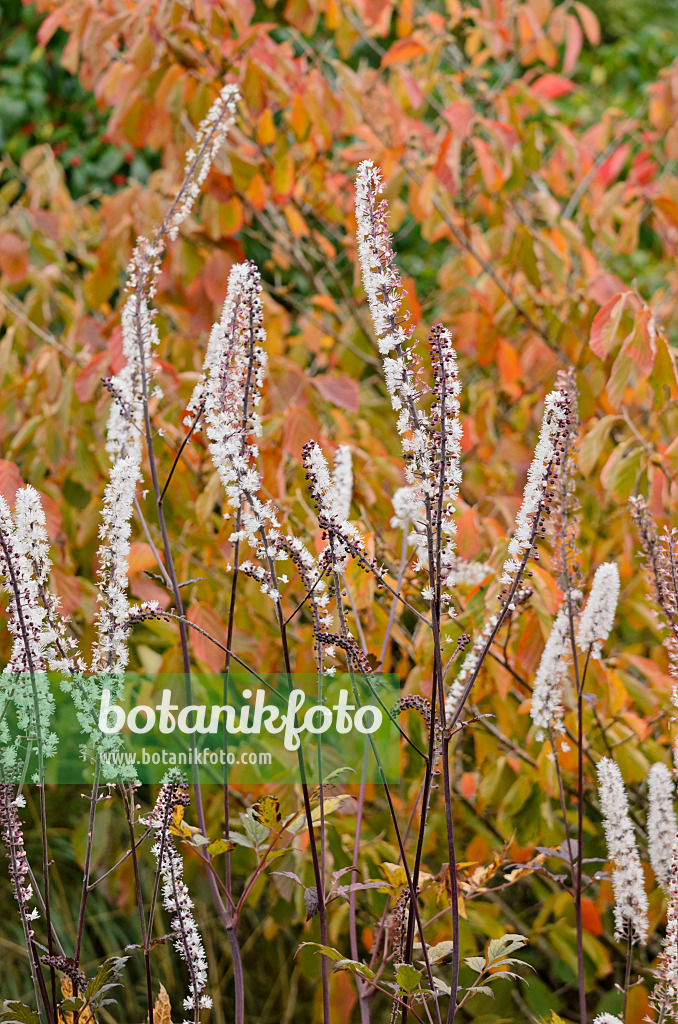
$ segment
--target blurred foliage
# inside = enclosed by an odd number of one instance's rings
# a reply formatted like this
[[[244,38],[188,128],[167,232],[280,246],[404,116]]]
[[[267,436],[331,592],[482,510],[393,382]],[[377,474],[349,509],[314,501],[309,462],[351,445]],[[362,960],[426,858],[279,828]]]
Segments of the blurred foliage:
[[[106,117],[98,108],[91,93],[83,89],[77,77],[62,67],[61,58],[66,41],[66,33],[59,31],[45,47],[38,44],[37,33],[41,20],[33,4],[25,6],[18,0],[2,0],[0,7],[0,147],[5,158],[17,163],[30,148],[43,143],[49,145],[65,171],[70,193],[75,197],[96,191],[110,193],[126,183],[129,176],[145,183],[151,170],[158,166],[158,157],[148,150],[139,151],[112,145],[105,132]],[[7,181],[6,170],[0,180]]]
[[[37,486],[45,500],[55,565],[53,581],[85,651],[93,639],[97,534],[108,465],[102,442],[109,400],[99,380],[121,368],[120,296],[134,240],[158,224],[179,180],[192,135],[223,80],[238,80],[243,94],[238,124],[211,172],[198,208],[168,252],[158,290],[162,401],[152,403],[153,424],[164,435],[163,468],[167,472],[185,434],[182,420],[234,259],[255,258],[263,270],[270,378],[266,388],[262,460],[267,488],[299,534],[317,541],[299,453],[310,436],[328,451],[349,442],[356,467],[352,512],[377,556],[396,575],[402,541],[390,524],[392,494],[404,482],[399,447],[357,270],[352,182],[358,160],[370,157],[385,170],[394,239],[423,353],[428,325],[440,319],[453,330],[463,384],[464,476],[458,513],[460,554],[500,568],[534,446],[543,398],[560,367],[576,365],[582,424],[579,492],[585,575],[608,557],[619,563],[624,601],[606,660],[591,667],[591,688],[600,699],[586,710],[590,757],[614,747],[639,822],[645,821],[647,769],[670,751],[665,651],[647,600],[625,503],[634,491],[646,493],[659,520],[675,522],[678,419],[677,398],[678,82],[671,6],[600,6],[602,26],[583,4],[534,0],[514,6],[381,0],[198,0],[153,4],[128,0],[39,0],[35,10],[4,4],[0,121],[5,154],[0,189],[0,490],[11,503],[22,480]],[[557,1013],[576,1020],[574,912],[570,898],[539,870],[534,848],[562,842],[554,767],[529,725],[530,686],[559,596],[547,552],[533,572],[534,595],[473,690],[473,708],[494,717],[465,730],[454,751],[460,882],[467,886],[461,944],[466,957],[509,930],[529,936],[525,958],[538,970],[527,986],[502,982],[458,1016],[485,1024]],[[319,964],[310,948],[293,955],[300,940],[318,940],[317,919],[306,924],[302,893],[278,876],[254,890],[241,925],[249,1021],[279,1022],[282,1003],[295,1021],[318,1020]],[[199,579],[185,588],[189,618],[210,632],[224,635],[231,550],[220,485],[202,438],[196,437],[178,465],[166,509],[181,579]],[[85,804],[77,793],[49,793],[57,926],[72,942],[86,827]],[[603,881],[586,900],[586,970],[590,1012],[619,1011],[624,952],[611,939],[611,885]],[[86,968],[137,939],[129,861],[93,890],[85,946]],[[206,938],[217,1024],[230,1021],[230,957],[196,859],[187,854],[187,877]],[[276,662],[276,629],[255,583],[246,581],[236,619],[235,650],[265,670]],[[430,688],[431,639],[408,612],[397,620],[385,668],[400,674],[406,694]],[[382,792],[370,786],[361,846],[360,875],[378,879],[398,857]],[[179,664],[176,630],[165,622],[135,627],[131,665],[172,672]],[[443,818],[435,802],[424,856],[426,920],[445,907]],[[372,653],[378,654],[391,604],[354,567],[348,580]],[[5,875],[0,882],[7,926],[1,995],[27,997],[27,971]],[[653,937],[635,965],[643,981],[631,991],[628,1024],[644,1020],[664,918],[663,896],[652,886]],[[446,633],[477,632],[496,607],[497,584],[492,576],[482,585],[460,589],[458,617]],[[141,527],[136,523],[130,571],[132,595],[170,604]],[[121,857],[126,837],[118,799],[98,811],[95,877]],[[348,801],[332,817],[328,837],[332,870],[351,864],[356,805]],[[359,896],[359,953],[366,961],[384,909],[385,894],[371,889]],[[186,981],[174,954],[165,945],[153,951],[154,976],[163,981],[178,1012]],[[593,775],[587,777],[586,855],[605,857]],[[141,956],[130,961],[120,1014],[136,1022],[144,986]],[[354,982],[344,973],[331,978],[337,1021],[358,1020]],[[302,613],[292,629],[296,670],[313,670],[310,622]],[[312,884],[308,853],[300,837],[278,865]],[[196,667],[220,670],[222,654],[198,635],[191,646]],[[347,951],[347,915],[342,905],[330,915],[330,943]],[[224,827],[220,792],[207,794],[208,832],[215,839]],[[416,798],[419,781],[404,782],[394,797],[403,823]],[[232,853],[237,886],[253,867],[249,850]],[[475,890],[469,876],[498,860],[496,874]],[[298,791],[280,787],[285,814],[299,807]],[[572,753],[562,761],[571,806],[575,764]],[[432,926],[432,942],[450,938],[445,914]],[[152,878],[153,860],[145,851],[140,864],[146,886]],[[304,593],[295,579],[286,597],[291,610]],[[140,502],[157,542],[152,500]],[[386,1019],[386,1002],[377,994],[373,1019]],[[31,832],[28,855],[39,864],[37,832]],[[498,882],[523,863],[508,893]],[[239,810],[257,793],[236,793]]]

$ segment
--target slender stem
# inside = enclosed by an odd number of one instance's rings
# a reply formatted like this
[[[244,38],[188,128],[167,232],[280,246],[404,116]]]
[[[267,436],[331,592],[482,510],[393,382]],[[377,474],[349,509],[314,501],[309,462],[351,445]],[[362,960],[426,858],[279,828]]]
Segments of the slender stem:
[[[623,996],[622,1021],[626,1024],[627,1014],[628,995],[630,987],[632,960],[633,938],[633,929],[629,924],[629,931],[624,985]]]
[[[133,871],[137,904],[140,922],[145,965],[148,1012],[148,1018],[149,1024],[154,1024],[154,1006],[152,992],[152,981],[150,963],[150,951],[148,939],[143,901],[136,850],[133,821],[134,797],[134,789],[130,787],[129,796],[125,788],[121,786],[130,840],[130,851],[132,859]]]

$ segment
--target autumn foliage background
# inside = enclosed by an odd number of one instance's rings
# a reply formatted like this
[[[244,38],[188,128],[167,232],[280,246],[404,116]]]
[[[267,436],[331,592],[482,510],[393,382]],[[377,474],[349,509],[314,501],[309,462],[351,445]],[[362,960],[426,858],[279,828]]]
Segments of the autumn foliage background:
[[[168,251],[158,289],[162,402],[151,407],[167,470],[184,436],[183,412],[202,365],[208,331],[220,311],[232,262],[251,257],[262,268],[270,373],[265,395],[262,453],[266,488],[300,534],[315,527],[300,461],[302,445],[312,436],[329,452],[346,442],[353,450],[355,485],[352,510],[377,558],[397,572],[401,537],[391,524],[393,492],[404,483],[399,445],[358,272],[352,183],[358,161],[371,157],[385,172],[394,241],[419,337],[440,320],[451,330],[461,363],[464,476],[458,510],[458,553],[500,569],[534,446],[544,397],[561,367],[576,366],[581,423],[578,494],[585,575],[608,558],[618,563],[622,580],[620,611],[605,661],[591,667],[586,743],[599,753],[614,752],[635,807],[644,807],[646,771],[672,744],[666,659],[641,572],[626,499],[642,492],[660,522],[677,523],[678,383],[675,364],[678,215],[678,67],[670,64],[678,37],[673,9],[595,7],[547,0],[419,3],[408,0],[184,0],[39,0],[30,8],[4,2],[0,104],[0,490],[11,504],[22,481],[33,484],[44,498],[54,558],[53,582],[86,650],[93,637],[97,535],[108,465],[102,441],[109,400],[100,379],[121,369],[120,291],[135,239],[158,224],[181,176],[185,150],[221,84],[237,80],[242,94],[237,125],[217,160],[196,210]],[[531,938],[524,957],[537,969],[527,985],[497,984],[495,1002],[479,996],[463,1018],[486,1022],[576,1014],[574,921],[570,897],[533,871],[535,848],[562,842],[552,766],[530,728],[529,689],[560,593],[546,556],[533,570],[534,597],[503,652],[512,670],[490,658],[472,694],[472,707],[495,716],[469,730],[455,747],[455,803],[464,912],[462,939],[466,956],[509,929]],[[242,935],[249,1021],[318,1020],[319,964],[309,950],[294,958],[299,941],[316,936],[298,893],[280,877],[266,876],[248,904]],[[183,590],[188,617],[216,636],[224,634],[231,551],[219,480],[200,436],[183,453],[166,508],[180,579],[200,579]],[[49,794],[55,874],[53,914],[65,936],[74,931],[69,893],[80,885],[87,805],[74,788]],[[623,957],[610,938],[611,886],[602,882],[585,898],[585,955],[590,1008],[616,1012]],[[84,950],[84,966],[135,941],[133,876],[127,863],[95,890]],[[236,618],[234,649],[261,669],[273,669],[278,637],[270,607],[250,580]],[[431,637],[405,614],[396,624],[385,667],[400,676],[405,694],[430,690]],[[25,956],[5,874],[1,876],[0,997],[26,997]],[[373,786],[360,849],[364,877],[389,879],[381,865],[397,861],[383,797]],[[187,871],[212,972],[227,992],[231,960],[201,871],[189,861]],[[131,664],[155,672],[181,669],[174,625],[148,621],[131,634]],[[137,523],[130,565],[132,595],[171,605],[149,545]],[[497,585],[491,574],[481,586],[459,588],[459,614],[448,635],[477,631],[496,606]],[[100,807],[93,871],[114,863],[127,844],[125,820],[112,800]],[[390,607],[367,576],[350,569],[348,579],[367,634],[382,637]],[[335,868],[350,864],[355,816],[346,799],[332,817],[328,841]],[[371,890],[359,902],[361,954],[367,957],[385,897]],[[336,1020],[358,1020],[354,982],[336,973],[331,981]],[[181,968],[167,947],[154,951],[159,975],[178,1008],[183,990]],[[589,856],[606,857],[591,769],[585,834]],[[119,1020],[141,1017],[142,964],[131,962]],[[515,884],[507,891],[471,882],[473,871],[500,856]],[[297,671],[314,671],[310,627],[298,618],[292,627]],[[435,806],[423,866],[435,877],[446,857]],[[194,632],[191,649],[196,668],[221,671],[223,653]],[[642,1022],[652,981],[649,972],[630,994],[629,1022]],[[346,945],[346,913],[330,917],[331,944]],[[207,791],[208,824],[219,835],[220,793]],[[419,784],[412,781],[394,794],[404,819]],[[445,905],[444,883],[429,885],[429,917]],[[299,847],[288,864],[310,882],[310,864]],[[657,932],[638,962],[649,970],[660,948]],[[661,923],[666,904],[653,886],[650,919]],[[277,792],[287,812],[300,805],[292,786]],[[247,851],[234,852],[233,871],[244,875]],[[232,1019],[217,1005],[214,1024]]]

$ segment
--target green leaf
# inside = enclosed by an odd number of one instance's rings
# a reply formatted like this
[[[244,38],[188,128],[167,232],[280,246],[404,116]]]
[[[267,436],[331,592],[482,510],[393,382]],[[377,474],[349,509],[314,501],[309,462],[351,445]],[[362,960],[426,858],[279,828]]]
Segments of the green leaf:
[[[129,957],[110,957],[100,966],[94,979],[90,981],[86,989],[85,996],[85,1002],[94,1005],[100,1001],[104,994],[108,993],[113,988],[120,984],[119,978]]]
[[[487,958],[490,965],[495,961],[507,958],[513,952],[527,945],[528,940],[525,936],[515,933],[509,933],[497,939],[490,941],[487,952]]]
[[[40,1024],[40,1019],[37,1013],[28,1006],[20,1002],[8,1001],[3,1004],[3,1010],[0,1014],[0,1021],[3,1024]]]
[[[297,950],[297,954],[302,948],[308,947],[313,948],[317,952],[328,957],[335,962],[345,961],[345,958],[343,954],[334,948],[314,942],[305,942],[300,944]]]
[[[484,957],[473,956],[472,957],[465,958],[464,963],[476,972],[481,973],[486,968],[486,961]]]
[[[236,845],[242,846],[251,849],[253,849],[255,845],[248,837],[236,832],[229,831],[229,841]]]
[[[408,964],[401,964],[396,971],[396,979],[398,984],[401,989],[409,993],[415,991],[420,985],[422,978],[421,972],[417,971],[414,967]]]
[[[336,961],[333,968],[333,972],[342,971],[347,971],[372,981],[375,976],[375,972],[361,962],[349,959],[343,959],[339,961]]]
[[[437,964],[452,953],[453,947],[453,942],[450,940],[446,940],[438,943],[428,949],[429,960],[430,964]]]
[[[267,840],[270,829],[265,824],[260,823],[254,816],[252,807],[247,812],[240,814],[240,819],[247,835],[256,847]],[[228,838],[233,838],[230,834]]]

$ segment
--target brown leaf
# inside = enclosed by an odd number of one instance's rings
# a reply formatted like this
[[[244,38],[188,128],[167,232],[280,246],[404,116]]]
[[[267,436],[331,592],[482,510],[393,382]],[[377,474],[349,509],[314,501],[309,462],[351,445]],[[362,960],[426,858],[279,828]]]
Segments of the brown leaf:
[[[172,1024],[171,1019],[171,1005],[167,991],[161,983],[159,993],[153,1008],[154,1024]]]

